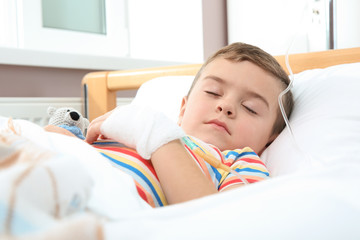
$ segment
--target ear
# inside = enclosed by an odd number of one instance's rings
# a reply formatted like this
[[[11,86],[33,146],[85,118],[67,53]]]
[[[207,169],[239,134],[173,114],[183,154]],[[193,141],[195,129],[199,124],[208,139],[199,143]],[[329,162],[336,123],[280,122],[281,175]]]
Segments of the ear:
[[[55,107],[49,106],[47,110],[47,112],[50,117],[55,113],[56,109]]]
[[[184,115],[186,108],[186,106],[188,98],[189,97],[185,96],[182,99],[181,108],[180,106],[180,111],[178,119],[178,125],[181,126],[182,119]]]

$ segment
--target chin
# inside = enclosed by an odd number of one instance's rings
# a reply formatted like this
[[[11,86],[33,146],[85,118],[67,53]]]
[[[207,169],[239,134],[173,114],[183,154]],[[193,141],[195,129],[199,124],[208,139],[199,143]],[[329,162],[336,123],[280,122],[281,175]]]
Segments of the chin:
[[[216,147],[219,148],[220,151],[228,150],[229,149],[225,147],[223,143],[223,142],[211,140],[203,140],[203,141]]]
[[[201,133],[197,132],[197,134],[192,134],[190,133],[189,135],[194,137],[208,144],[210,144],[218,148],[219,148],[220,151],[229,150],[229,148],[226,148],[226,144],[223,143],[226,141],[221,141],[221,136],[209,136],[209,134],[207,133]]]

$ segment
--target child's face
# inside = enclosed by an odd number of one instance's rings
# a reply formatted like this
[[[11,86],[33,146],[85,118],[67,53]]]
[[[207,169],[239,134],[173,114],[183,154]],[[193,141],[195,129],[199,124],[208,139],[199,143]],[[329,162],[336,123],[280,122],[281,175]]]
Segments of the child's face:
[[[233,62],[219,57],[207,65],[188,97],[184,97],[179,117],[179,124],[187,134],[198,138],[208,143],[215,145],[221,150],[228,150],[247,147],[251,147],[254,151],[260,155],[265,148],[267,144],[274,140],[277,135],[272,134],[273,126],[277,117],[278,109],[278,96],[282,90],[280,81],[259,67],[249,61]]]

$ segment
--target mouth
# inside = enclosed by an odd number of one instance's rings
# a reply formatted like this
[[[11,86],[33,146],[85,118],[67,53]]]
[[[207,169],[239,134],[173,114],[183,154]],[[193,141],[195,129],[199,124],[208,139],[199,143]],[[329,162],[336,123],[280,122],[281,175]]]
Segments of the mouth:
[[[212,120],[206,123],[212,125],[217,129],[219,129],[225,131],[230,135],[231,135],[227,126],[224,122],[220,121],[215,119],[216,120]]]

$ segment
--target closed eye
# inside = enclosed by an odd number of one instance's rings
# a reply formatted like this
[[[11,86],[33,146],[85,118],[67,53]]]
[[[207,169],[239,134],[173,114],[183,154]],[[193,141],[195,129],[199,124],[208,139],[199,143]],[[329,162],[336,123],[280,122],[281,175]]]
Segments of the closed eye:
[[[221,95],[219,94],[218,94],[215,92],[210,91],[206,91],[204,92],[210,95],[217,96],[217,97]]]
[[[246,110],[252,114],[257,115],[257,112],[256,112],[252,109],[246,106],[244,106]]]

